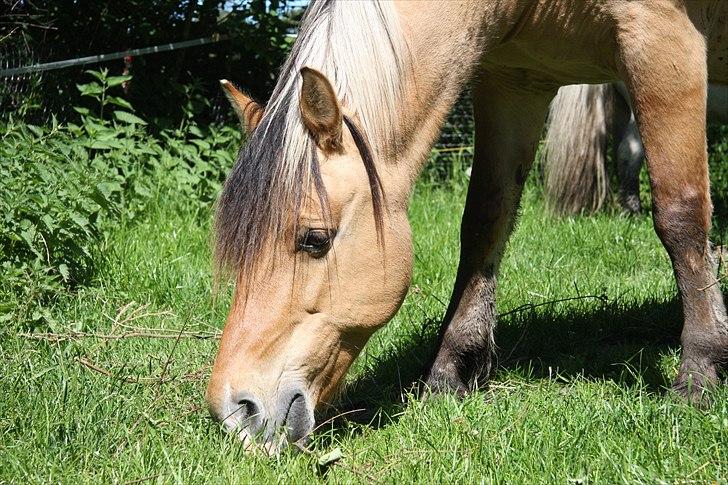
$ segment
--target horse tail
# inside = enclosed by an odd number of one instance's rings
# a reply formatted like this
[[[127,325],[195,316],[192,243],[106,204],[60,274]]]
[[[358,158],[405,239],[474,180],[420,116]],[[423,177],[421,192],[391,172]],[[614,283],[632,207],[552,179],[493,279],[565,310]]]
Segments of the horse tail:
[[[608,83],[598,85],[574,85],[562,87],[550,106],[547,132],[541,162],[544,172],[545,191],[547,206],[554,212],[561,215],[569,215],[596,212],[603,206],[609,194],[609,181],[606,171],[607,143],[612,117],[613,88]]]

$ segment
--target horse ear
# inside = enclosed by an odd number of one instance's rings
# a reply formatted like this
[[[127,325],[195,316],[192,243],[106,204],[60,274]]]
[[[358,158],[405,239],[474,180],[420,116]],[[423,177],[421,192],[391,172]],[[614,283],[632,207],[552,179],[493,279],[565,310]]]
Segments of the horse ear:
[[[333,87],[325,75],[311,68],[304,67],[300,70],[303,80],[300,102],[300,108],[303,122],[320,148],[325,152],[342,152],[342,129],[343,117],[340,105]]]
[[[250,98],[237,89],[232,83],[227,80],[223,79],[220,83],[239,120],[244,133],[249,134],[256,128],[263,114],[263,108]]]

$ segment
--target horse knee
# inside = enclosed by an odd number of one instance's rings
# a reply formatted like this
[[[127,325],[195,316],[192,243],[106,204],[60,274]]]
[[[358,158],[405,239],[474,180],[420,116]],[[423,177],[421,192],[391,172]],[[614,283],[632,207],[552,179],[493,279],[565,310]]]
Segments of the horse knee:
[[[688,253],[698,253],[703,255],[707,248],[708,235],[710,224],[711,205],[708,194],[697,191],[692,192],[686,191],[678,195],[661,199],[656,197],[653,212],[653,218],[656,231],[673,260],[679,260]]]

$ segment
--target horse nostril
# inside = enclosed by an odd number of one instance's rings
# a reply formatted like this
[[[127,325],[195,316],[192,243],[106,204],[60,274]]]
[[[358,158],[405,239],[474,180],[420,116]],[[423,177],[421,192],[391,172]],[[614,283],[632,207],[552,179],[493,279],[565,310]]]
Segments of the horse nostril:
[[[305,397],[301,394],[297,393],[293,397],[289,405],[284,422],[288,432],[288,437],[291,442],[295,442],[304,438],[311,432],[313,425],[313,417],[308,408]]]
[[[251,419],[257,417],[260,413],[259,407],[256,403],[249,399],[243,399],[239,401],[238,400],[239,410],[246,418]]]
[[[246,430],[251,436],[260,432],[264,426],[264,422],[263,409],[257,400],[248,395],[244,396],[239,395],[233,399],[230,407],[230,411],[224,421],[228,423],[228,429],[235,428],[239,430]]]

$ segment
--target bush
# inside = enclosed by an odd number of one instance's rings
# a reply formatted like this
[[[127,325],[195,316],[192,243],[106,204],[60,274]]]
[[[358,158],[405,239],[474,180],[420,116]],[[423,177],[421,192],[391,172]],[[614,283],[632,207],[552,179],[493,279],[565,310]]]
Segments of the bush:
[[[44,308],[55,295],[88,281],[99,257],[97,249],[100,241],[120,223],[131,223],[145,212],[150,203],[164,197],[166,193],[185,194],[174,199],[183,201],[188,206],[210,207],[232,162],[240,135],[234,128],[213,126],[203,129],[188,118],[175,130],[166,131],[155,137],[146,132],[145,121],[133,114],[133,108],[124,99],[109,95],[126,77],[108,77],[108,72],[90,72],[95,80],[78,88],[82,94],[97,100],[98,112],[76,107],[81,122],[41,127],[10,122],[0,127],[5,134],[0,140],[0,210],[3,215],[0,221],[0,295],[0,321],[15,320],[27,328],[52,323],[52,319]]]
[[[0,172],[4,187],[0,199],[0,209],[4,216],[0,225],[0,260],[2,260],[3,284],[26,291],[37,287],[51,289],[62,283],[71,285],[87,276],[92,266],[92,241],[97,238],[104,215],[118,213],[121,185],[109,168],[95,159],[89,159],[82,147],[74,147],[68,134],[56,129],[45,135],[39,128],[32,132],[21,127],[10,126],[0,148],[0,156],[3,161]]]

